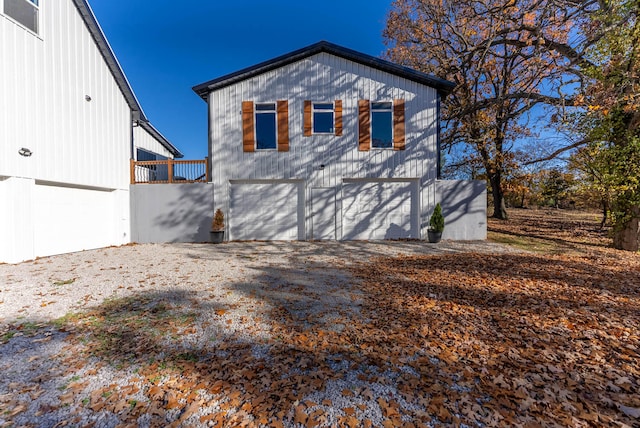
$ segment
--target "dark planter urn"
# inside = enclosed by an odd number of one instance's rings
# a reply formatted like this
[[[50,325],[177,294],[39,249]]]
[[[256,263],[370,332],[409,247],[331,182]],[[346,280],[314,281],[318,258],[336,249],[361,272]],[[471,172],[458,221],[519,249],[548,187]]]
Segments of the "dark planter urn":
[[[441,240],[442,234],[442,232],[435,231],[431,230],[428,230],[428,241],[431,243],[437,243]]]
[[[210,231],[210,239],[211,243],[215,244],[219,244],[223,242],[224,240],[224,231]]]

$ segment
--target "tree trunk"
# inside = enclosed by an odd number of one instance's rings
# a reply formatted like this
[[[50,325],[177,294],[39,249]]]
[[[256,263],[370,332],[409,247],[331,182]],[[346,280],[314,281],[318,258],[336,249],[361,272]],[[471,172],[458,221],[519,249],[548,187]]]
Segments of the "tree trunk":
[[[508,215],[507,215],[503,192],[501,186],[501,177],[499,173],[494,174],[490,175],[490,181],[492,192],[494,209],[493,218],[504,220],[508,220]]]
[[[617,229],[614,233],[614,247],[618,249],[635,252],[639,250],[640,230],[640,206],[632,206],[631,211],[632,215],[630,220],[625,223],[621,229]]]
[[[602,215],[603,217],[600,225],[600,229],[603,229],[605,226],[608,218],[609,206],[608,202],[606,199],[602,199]]]

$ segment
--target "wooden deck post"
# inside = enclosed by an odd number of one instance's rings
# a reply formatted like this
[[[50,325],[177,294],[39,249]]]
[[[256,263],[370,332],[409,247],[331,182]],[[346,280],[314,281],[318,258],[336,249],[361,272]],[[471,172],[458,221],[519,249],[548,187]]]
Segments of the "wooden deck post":
[[[173,183],[173,159],[168,159],[168,172],[169,178],[168,176],[169,182],[169,183]]]
[[[207,157],[205,157],[205,161],[206,177],[206,181],[207,183],[210,182],[210,171],[209,158]]]
[[[134,159],[130,159],[130,184],[135,184],[135,161]]]

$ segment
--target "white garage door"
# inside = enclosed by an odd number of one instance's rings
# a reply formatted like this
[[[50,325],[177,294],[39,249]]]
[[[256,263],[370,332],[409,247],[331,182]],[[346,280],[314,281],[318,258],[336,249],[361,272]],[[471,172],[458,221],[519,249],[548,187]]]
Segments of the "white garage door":
[[[114,192],[48,185],[37,184],[34,188],[33,200],[34,218],[34,250],[36,256],[43,256],[103,247],[116,244],[116,231],[121,214],[115,205],[117,201]]]
[[[343,183],[342,193],[343,221],[343,239],[364,240],[398,239],[403,238],[419,238],[418,183],[414,181],[391,182],[375,181],[356,181]]]
[[[304,239],[304,186],[302,182],[289,183],[254,182],[252,183],[231,183],[230,188],[230,204],[229,227],[231,240],[293,240]]]

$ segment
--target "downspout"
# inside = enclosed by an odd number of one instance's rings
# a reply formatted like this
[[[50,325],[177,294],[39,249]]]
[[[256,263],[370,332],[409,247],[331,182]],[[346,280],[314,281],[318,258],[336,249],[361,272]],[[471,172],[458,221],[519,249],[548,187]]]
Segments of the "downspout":
[[[213,182],[213,161],[212,138],[212,134],[211,111],[211,93],[209,93],[207,97],[207,128],[208,136],[207,134],[208,148],[208,160],[209,178],[210,182]]]
[[[135,160],[134,153],[134,124],[136,124],[136,120],[135,120],[133,112],[132,112],[131,116],[130,137],[130,158],[131,160]]]
[[[438,93],[436,103],[436,116],[437,120],[436,141],[437,168],[437,175],[436,179],[439,180],[441,179],[442,171],[441,172],[442,167],[441,162],[441,111],[440,113],[441,107],[441,98],[440,93]]]

